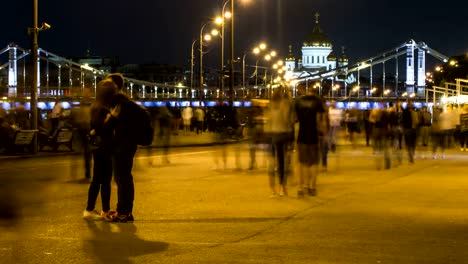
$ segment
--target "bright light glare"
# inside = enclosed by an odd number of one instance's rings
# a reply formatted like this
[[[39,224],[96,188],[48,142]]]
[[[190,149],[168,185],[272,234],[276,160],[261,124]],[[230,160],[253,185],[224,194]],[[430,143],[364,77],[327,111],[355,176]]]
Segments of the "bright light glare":
[[[205,41],[211,41],[212,37],[211,35],[205,35],[204,38]]]
[[[260,50],[265,50],[267,46],[265,43],[261,43],[259,46]]]
[[[219,25],[223,23],[223,18],[221,17],[216,17],[215,22],[215,23]]]
[[[266,55],[265,58],[265,60],[269,61],[270,59],[271,61],[271,55]]]
[[[217,29],[213,29],[211,32],[211,35],[216,36],[220,33],[219,32]]]
[[[275,57],[277,55],[276,51],[271,51],[270,55],[272,56],[270,57]]]
[[[279,60],[277,64],[280,66],[282,66],[284,64],[282,60]]]
[[[276,64],[274,64],[273,67],[273,69],[278,69],[278,65]]]
[[[259,54],[260,52],[260,48],[257,47],[253,49],[253,53],[255,54]]]
[[[232,17],[232,13],[230,11],[226,11],[224,15],[225,18],[230,19]]]

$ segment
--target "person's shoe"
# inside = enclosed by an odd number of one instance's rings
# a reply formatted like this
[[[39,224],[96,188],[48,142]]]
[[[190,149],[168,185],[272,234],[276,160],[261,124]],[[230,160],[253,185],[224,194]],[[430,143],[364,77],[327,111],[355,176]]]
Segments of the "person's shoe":
[[[120,214],[116,216],[115,215],[112,219],[112,222],[125,223],[129,222],[133,222],[134,220],[133,215],[129,214],[130,215],[124,215]]]
[[[277,197],[277,193],[273,191],[272,190],[271,196],[270,194],[269,198],[276,198]]]
[[[112,216],[111,211],[106,211],[108,212],[101,211],[101,216],[104,220],[108,221],[112,221]]]
[[[96,210],[88,211],[86,209],[83,213],[83,218],[85,219],[98,220],[102,219],[101,213],[100,215]]]
[[[307,191],[308,191],[308,195],[311,196],[316,196],[317,194],[317,193],[316,189],[308,188]]]

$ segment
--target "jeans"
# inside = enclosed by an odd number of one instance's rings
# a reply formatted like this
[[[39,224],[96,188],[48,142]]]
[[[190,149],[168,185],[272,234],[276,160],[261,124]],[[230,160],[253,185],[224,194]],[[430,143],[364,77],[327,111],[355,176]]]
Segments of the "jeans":
[[[328,136],[320,136],[319,139],[319,144],[321,159],[322,167],[326,168],[328,164],[328,159],[329,145],[329,141],[330,141]]]
[[[411,163],[414,162],[414,158],[416,146],[416,142],[417,134],[416,129],[410,128],[412,129],[406,129],[404,133],[406,147],[407,147],[408,154],[409,160]]]
[[[279,184],[283,186],[287,185],[286,184],[285,169],[286,158],[285,160],[285,154],[288,141],[288,137],[287,139],[288,134],[286,133],[280,133],[273,135],[273,137],[272,152],[273,158],[277,158],[275,163],[273,163],[277,165],[270,168],[272,171],[270,175],[272,176],[270,177],[274,177],[275,173],[274,172],[276,166],[278,172],[279,178]],[[271,184],[273,187],[274,183],[274,179],[272,179]]]
[[[388,147],[389,143],[389,135],[387,130],[382,128],[374,128],[373,133],[373,149],[376,156],[377,169],[378,168],[379,170],[382,162],[382,158],[383,156],[384,165],[385,169],[389,169],[391,164],[389,149]]]
[[[111,185],[112,173],[112,156],[110,151],[100,148],[99,148],[94,151],[93,155],[94,161],[93,174],[93,178],[89,188],[88,195],[88,201],[86,210],[90,211],[94,210],[98,194],[101,192],[102,211],[106,212],[110,210]]]
[[[137,145],[122,145],[116,147],[114,157],[114,174],[115,180],[117,184],[118,190],[118,195],[117,210],[118,214],[126,215],[131,214],[133,209],[134,193],[134,186],[132,172],[133,163],[133,159],[137,149]]]
[[[420,134],[422,141],[423,146],[428,146],[429,142],[430,132],[431,127],[429,126],[421,126],[420,129]]]

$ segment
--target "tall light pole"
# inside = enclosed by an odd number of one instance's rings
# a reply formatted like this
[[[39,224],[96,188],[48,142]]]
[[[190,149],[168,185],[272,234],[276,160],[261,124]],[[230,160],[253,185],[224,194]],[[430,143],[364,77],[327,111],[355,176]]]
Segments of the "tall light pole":
[[[197,39],[193,41],[191,48],[191,66],[190,87],[190,93],[189,98],[192,99],[193,84],[194,78],[194,49],[195,45],[198,40],[199,39]]]
[[[243,82],[243,88],[245,89],[246,84],[245,80],[246,74],[245,70],[246,64],[246,57],[249,53],[250,52],[245,52],[243,56],[242,63]],[[253,54],[257,55],[263,50],[266,48],[266,44],[262,43],[257,47],[255,47],[252,51]]]
[[[226,0],[223,5],[222,9],[221,26],[221,59],[220,78],[220,90],[222,95],[224,95],[224,46],[225,22],[225,18],[228,18],[225,13],[225,9],[230,0]],[[230,13],[231,15],[231,19],[232,17],[232,13]],[[231,0],[233,1],[235,0]]]
[[[230,51],[230,100],[230,106],[233,107],[234,97],[234,43],[235,15],[235,0],[231,0],[231,24]]]
[[[38,127],[38,117],[37,106],[38,96],[37,92],[38,82],[38,36],[39,31],[48,29],[52,26],[46,23],[42,23],[42,25],[39,29],[38,24],[38,0],[33,0],[33,27],[28,29],[28,31],[32,36],[31,58],[32,68],[32,81],[30,97],[31,99],[30,104],[32,116],[32,129],[37,131]],[[34,154],[37,153],[37,146],[38,148],[37,139],[37,135],[33,140],[33,147],[32,151]]]

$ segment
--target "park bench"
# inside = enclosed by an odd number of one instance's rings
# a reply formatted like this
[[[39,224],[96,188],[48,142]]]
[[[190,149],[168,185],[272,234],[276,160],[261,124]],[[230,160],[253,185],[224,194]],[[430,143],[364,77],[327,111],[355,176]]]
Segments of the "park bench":
[[[42,139],[39,144],[39,150],[42,150],[41,151],[46,147],[51,147],[53,151],[57,151],[60,146],[63,145],[67,147],[70,151],[73,151],[72,145],[73,135],[73,130],[65,128],[61,128],[63,129],[60,129],[52,136]]]
[[[36,136],[38,132],[38,130],[19,130],[17,131],[16,131],[14,136],[13,141],[14,152],[32,152],[32,149],[33,141]]]

